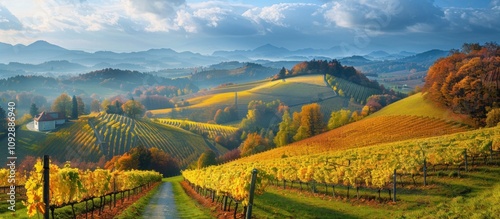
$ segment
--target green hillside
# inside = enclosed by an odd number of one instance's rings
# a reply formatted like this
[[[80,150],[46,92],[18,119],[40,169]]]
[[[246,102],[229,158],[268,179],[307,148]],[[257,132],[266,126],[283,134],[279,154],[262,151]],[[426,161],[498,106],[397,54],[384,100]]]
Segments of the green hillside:
[[[181,166],[185,166],[198,158],[201,153],[208,149],[214,150],[218,155],[224,153],[228,150],[219,145],[214,145],[213,141],[209,141],[200,136],[176,127],[162,125],[146,120],[133,119],[115,114],[104,114],[96,117],[82,118],[77,121],[66,124],[58,130],[38,139],[39,144],[32,143],[37,146],[32,149],[25,152],[26,154],[39,155],[48,154],[60,161],[73,160],[79,161],[96,162],[102,157],[109,159],[116,155],[120,155],[134,147],[140,145],[146,146],[147,148],[156,147],[164,151],[175,158],[179,159]]]
[[[372,88],[357,84],[347,80],[330,75],[326,75],[326,79],[328,84],[332,87],[332,89],[341,95],[351,99],[359,103],[366,103],[367,98],[373,95],[377,95],[383,92],[379,89]]]
[[[16,131],[16,145],[15,154],[20,160],[28,155],[33,155],[34,151],[39,147],[40,142],[47,137],[47,133],[32,131],[28,130],[25,126],[21,127],[18,127]],[[0,145],[8,145],[8,139],[9,138],[5,137],[0,140]],[[7,156],[0,156],[0,163],[4,165],[7,161]],[[4,153],[7,154],[7,152]]]

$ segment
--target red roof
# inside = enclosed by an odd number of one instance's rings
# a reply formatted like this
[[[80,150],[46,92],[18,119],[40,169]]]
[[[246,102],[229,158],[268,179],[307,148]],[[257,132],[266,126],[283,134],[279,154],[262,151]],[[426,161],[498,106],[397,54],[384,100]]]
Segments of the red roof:
[[[42,121],[48,121],[61,120],[66,119],[64,113],[57,112],[53,112],[45,113],[47,112],[43,112],[36,116],[35,116],[34,120],[39,122]]]

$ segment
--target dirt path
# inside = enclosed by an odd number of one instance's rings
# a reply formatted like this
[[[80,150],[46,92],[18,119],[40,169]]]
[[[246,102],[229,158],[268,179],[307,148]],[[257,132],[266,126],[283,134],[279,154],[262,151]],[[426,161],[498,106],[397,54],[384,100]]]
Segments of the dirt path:
[[[165,182],[160,186],[159,190],[150,201],[143,214],[143,218],[154,219],[177,218],[179,218],[177,211],[171,182]]]

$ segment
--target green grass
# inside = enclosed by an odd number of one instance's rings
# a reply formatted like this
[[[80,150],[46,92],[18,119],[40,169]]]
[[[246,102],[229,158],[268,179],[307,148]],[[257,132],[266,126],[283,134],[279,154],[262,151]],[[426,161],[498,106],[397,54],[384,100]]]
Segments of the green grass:
[[[134,219],[139,217],[145,211],[146,207],[149,203],[152,198],[158,191],[161,185],[162,184],[157,184],[155,188],[154,188],[145,195],[131,205],[126,209],[119,215],[114,217],[114,218],[119,219]]]
[[[46,138],[48,134],[41,132],[29,131],[25,126],[17,127],[16,134],[16,147],[15,151],[20,163],[24,157],[28,155],[33,155],[33,153],[39,145],[40,141]],[[7,137],[0,139],[0,145],[5,145],[5,149],[8,143],[8,138]],[[7,162],[7,156],[0,156],[0,163],[3,164]],[[7,150],[4,154],[7,155]]]
[[[10,204],[3,200],[6,200],[3,196],[0,199],[1,200],[0,205],[0,219],[9,219],[13,218],[20,219],[27,219],[28,217],[27,213],[27,209],[22,203],[20,199],[19,198],[16,202],[16,210],[17,211],[13,212],[7,209],[10,205]]]
[[[16,210],[14,214],[6,208],[10,205],[5,201],[6,197],[2,194],[0,197],[1,202],[0,203],[0,219],[8,219],[12,218],[21,219],[28,219],[27,208],[22,203],[22,199],[18,197],[16,204]],[[54,214],[55,218],[72,218],[73,216],[71,206],[66,206],[62,208],[55,209]],[[84,214],[86,210],[86,206],[85,201],[74,205],[76,215]],[[100,205],[100,198],[94,198],[95,209],[98,209]],[[107,210],[109,207],[110,197],[106,195],[106,204],[105,209]],[[117,202],[119,202],[122,196],[120,192],[117,196]],[[92,203],[90,200],[88,203],[88,208],[91,209],[92,207]],[[43,215],[39,214],[39,218],[43,218]],[[38,218],[36,214],[33,218]],[[128,197],[125,193],[126,198]],[[90,218],[90,212],[89,215]]]
[[[188,218],[186,219],[195,218],[213,218],[210,213],[210,210],[204,208],[194,200],[187,195],[184,191],[180,183],[183,179],[182,176],[175,176],[177,177],[164,178],[163,182],[171,182],[173,190],[175,203],[176,203],[178,215],[181,218]]]
[[[355,189],[351,189],[351,200],[345,198],[345,188],[336,188],[336,192],[344,194],[341,198],[331,196],[331,187],[328,195],[323,194],[324,186],[317,186],[319,193],[315,194],[308,192],[305,186],[303,191],[298,190],[298,183],[294,184],[295,190],[285,189],[280,187],[268,186],[265,193],[255,197],[253,212],[256,218],[400,218],[404,217],[409,218],[436,218],[434,214],[428,214],[433,211],[442,218],[446,215],[453,215],[459,218],[467,218],[474,215],[490,215],[482,218],[494,218],[493,214],[498,215],[500,195],[500,167],[476,167],[473,171],[465,173],[460,177],[437,176],[435,173],[431,172],[428,179],[430,186],[413,186],[408,176],[403,178],[406,185],[402,188],[398,187],[398,204],[392,204],[386,200],[382,202],[375,200],[356,200],[355,195]],[[360,191],[362,198],[368,195],[376,196],[376,191]],[[388,194],[385,190],[380,197],[387,199]],[[445,171],[447,176],[450,171]]]

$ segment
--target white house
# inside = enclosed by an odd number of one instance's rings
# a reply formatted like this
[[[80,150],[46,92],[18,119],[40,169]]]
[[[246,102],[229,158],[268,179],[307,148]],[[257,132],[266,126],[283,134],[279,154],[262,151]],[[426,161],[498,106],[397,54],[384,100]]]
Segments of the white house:
[[[56,112],[43,112],[35,116],[34,121],[34,128],[39,131],[46,131],[55,129],[57,125],[65,124],[66,120],[64,113]]]

